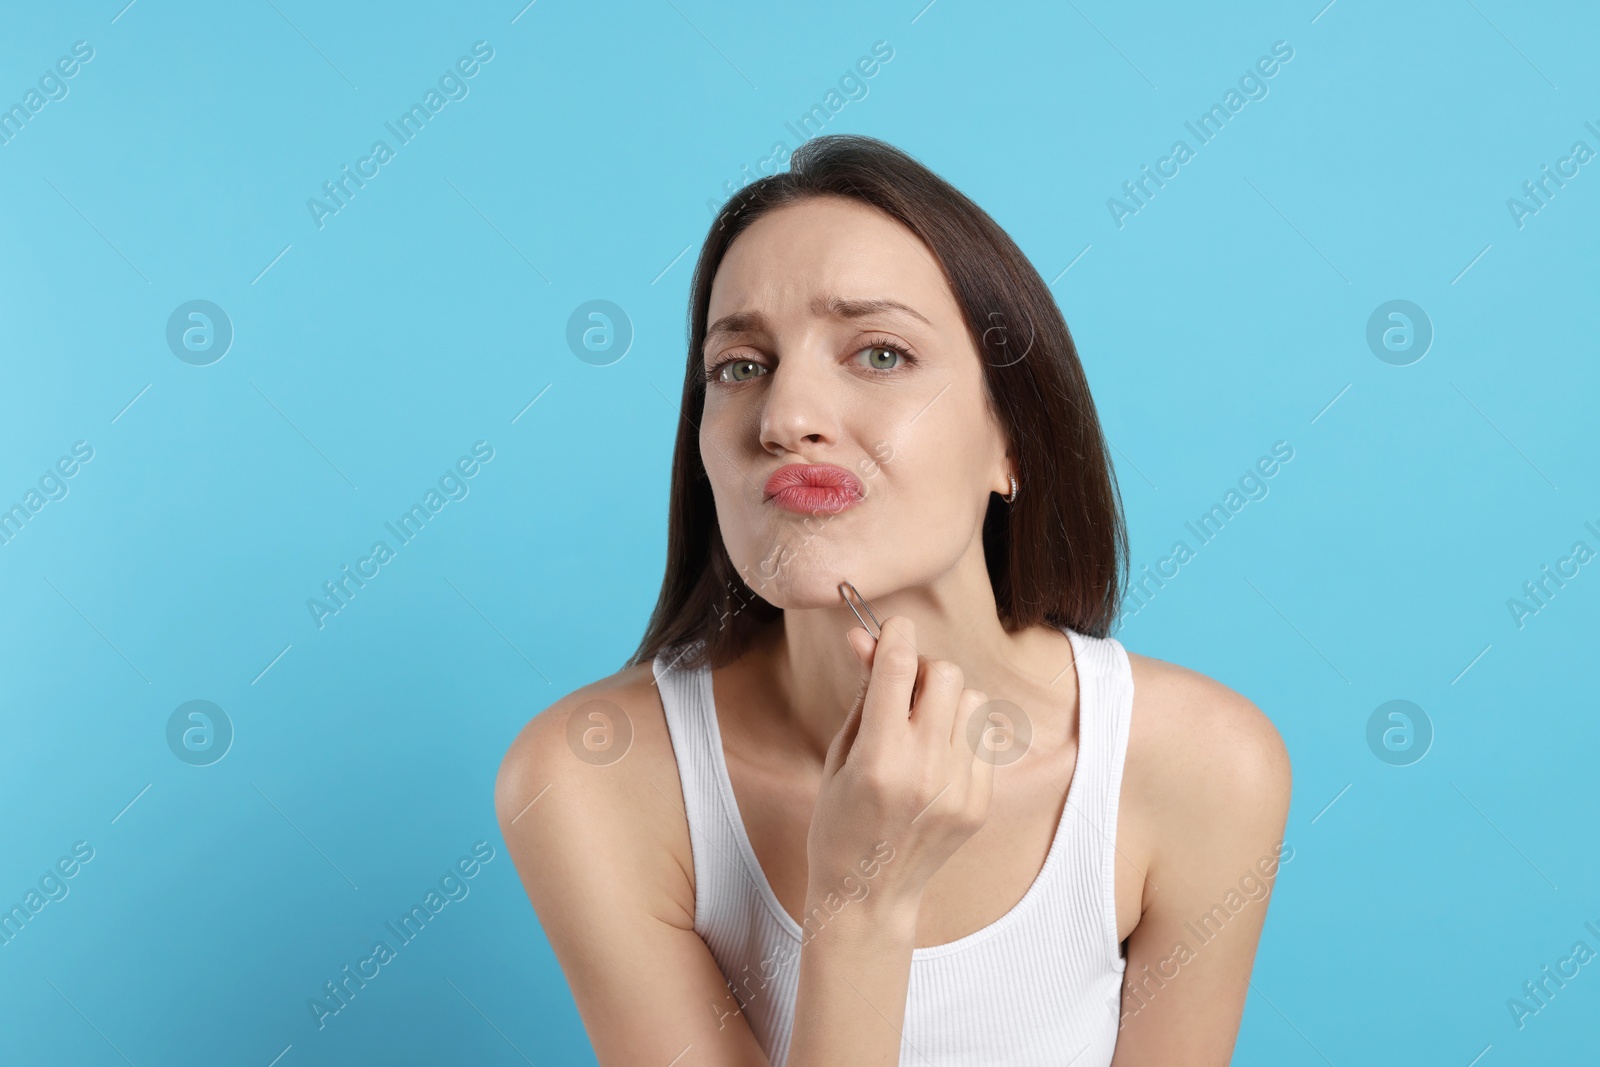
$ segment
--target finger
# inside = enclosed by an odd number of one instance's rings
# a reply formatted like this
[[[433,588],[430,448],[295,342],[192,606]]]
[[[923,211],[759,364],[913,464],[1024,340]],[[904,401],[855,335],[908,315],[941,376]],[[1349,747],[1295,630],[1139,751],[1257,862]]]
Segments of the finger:
[[[960,697],[955,718],[957,726],[951,737],[952,758],[961,766],[961,779],[963,783],[962,803],[987,814],[993,795],[993,785],[998,761],[987,744],[982,732],[986,725],[979,727],[975,739],[970,725],[989,701],[986,693],[973,689],[964,689]],[[962,723],[969,724],[967,728],[962,728]]]
[[[973,718],[979,715],[979,709],[989,702],[986,694],[977,689],[967,688],[961,692],[957,706],[957,711],[952,722],[950,734],[950,742],[953,747],[959,742],[964,745],[971,744],[971,739],[976,732],[978,736],[977,746],[982,744],[982,731],[987,728],[987,722],[974,727]]]
[[[979,806],[982,811],[987,812],[993,796],[993,785],[996,772],[997,761],[980,746],[977,746],[968,765],[971,769],[968,784],[967,800]]]
[[[897,743],[906,735],[913,691],[920,668],[915,642],[915,628],[910,619],[897,615],[884,619],[874,651],[869,683],[863,707],[857,743],[877,751]]]
[[[865,628],[857,626],[846,632],[847,642],[863,667],[870,671],[877,640],[871,636]]]
[[[824,763],[824,782],[828,781],[844,764],[854,747],[859,732],[867,686],[863,683],[858,690],[847,716],[830,744]]]
[[[947,745],[952,732],[958,704],[963,692],[963,673],[957,665],[947,660],[928,660],[925,667],[913,714],[913,727],[928,743]]]
[[[846,640],[864,668],[850,708],[825,757],[824,770],[824,781],[832,776],[847,759],[858,733],[862,709],[870,678],[870,671],[876,641],[863,627],[856,627],[846,632]]]

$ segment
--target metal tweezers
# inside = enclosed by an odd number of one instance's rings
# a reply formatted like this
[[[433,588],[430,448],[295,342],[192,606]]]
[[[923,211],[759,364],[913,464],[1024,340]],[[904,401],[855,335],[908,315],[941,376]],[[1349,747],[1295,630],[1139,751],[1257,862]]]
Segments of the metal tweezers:
[[[864,628],[876,639],[881,636],[881,625],[869,602],[859,593],[853,585],[847,581],[842,581],[838,587],[839,591]],[[871,625],[862,615],[851,598],[852,595],[858,600],[872,621]]]

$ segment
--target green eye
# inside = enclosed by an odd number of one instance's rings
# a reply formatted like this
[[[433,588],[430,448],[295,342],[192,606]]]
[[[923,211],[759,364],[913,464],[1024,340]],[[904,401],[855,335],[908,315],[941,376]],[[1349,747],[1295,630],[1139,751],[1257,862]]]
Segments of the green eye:
[[[759,364],[750,360],[732,360],[723,366],[722,378],[726,381],[744,381],[757,376],[764,368]]]
[[[897,349],[888,346],[876,345],[863,350],[868,353],[867,365],[875,369],[883,370],[890,369],[897,365],[902,355]]]

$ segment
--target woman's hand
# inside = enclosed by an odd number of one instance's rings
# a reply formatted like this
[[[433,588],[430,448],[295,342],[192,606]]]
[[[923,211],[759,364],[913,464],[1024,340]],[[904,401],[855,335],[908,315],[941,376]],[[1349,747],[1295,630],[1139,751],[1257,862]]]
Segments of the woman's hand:
[[[874,862],[881,864],[871,882],[868,909],[914,927],[923,892],[933,875],[988,818],[995,765],[966,740],[968,719],[988,698],[980,691],[963,687],[963,671],[950,661],[925,659],[916,652],[914,623],[901,615],[886,618],[876,642],[863,627],[852,628],[846,636],[863,667],[863,683],[849,715],[830,746],[808,836],[808,906],[831,893],[846,897]]]

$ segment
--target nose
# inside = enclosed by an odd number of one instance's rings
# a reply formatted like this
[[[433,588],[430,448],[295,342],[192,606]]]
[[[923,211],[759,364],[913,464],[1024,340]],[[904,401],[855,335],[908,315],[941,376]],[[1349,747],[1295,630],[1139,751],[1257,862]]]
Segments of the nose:
[[[792,353],[769,372],[760,421],[761,446],[769,452],[798,453],[838,439],[839,405],[841,401],[841,384],[830,375],[828,357],[806,353]]]

